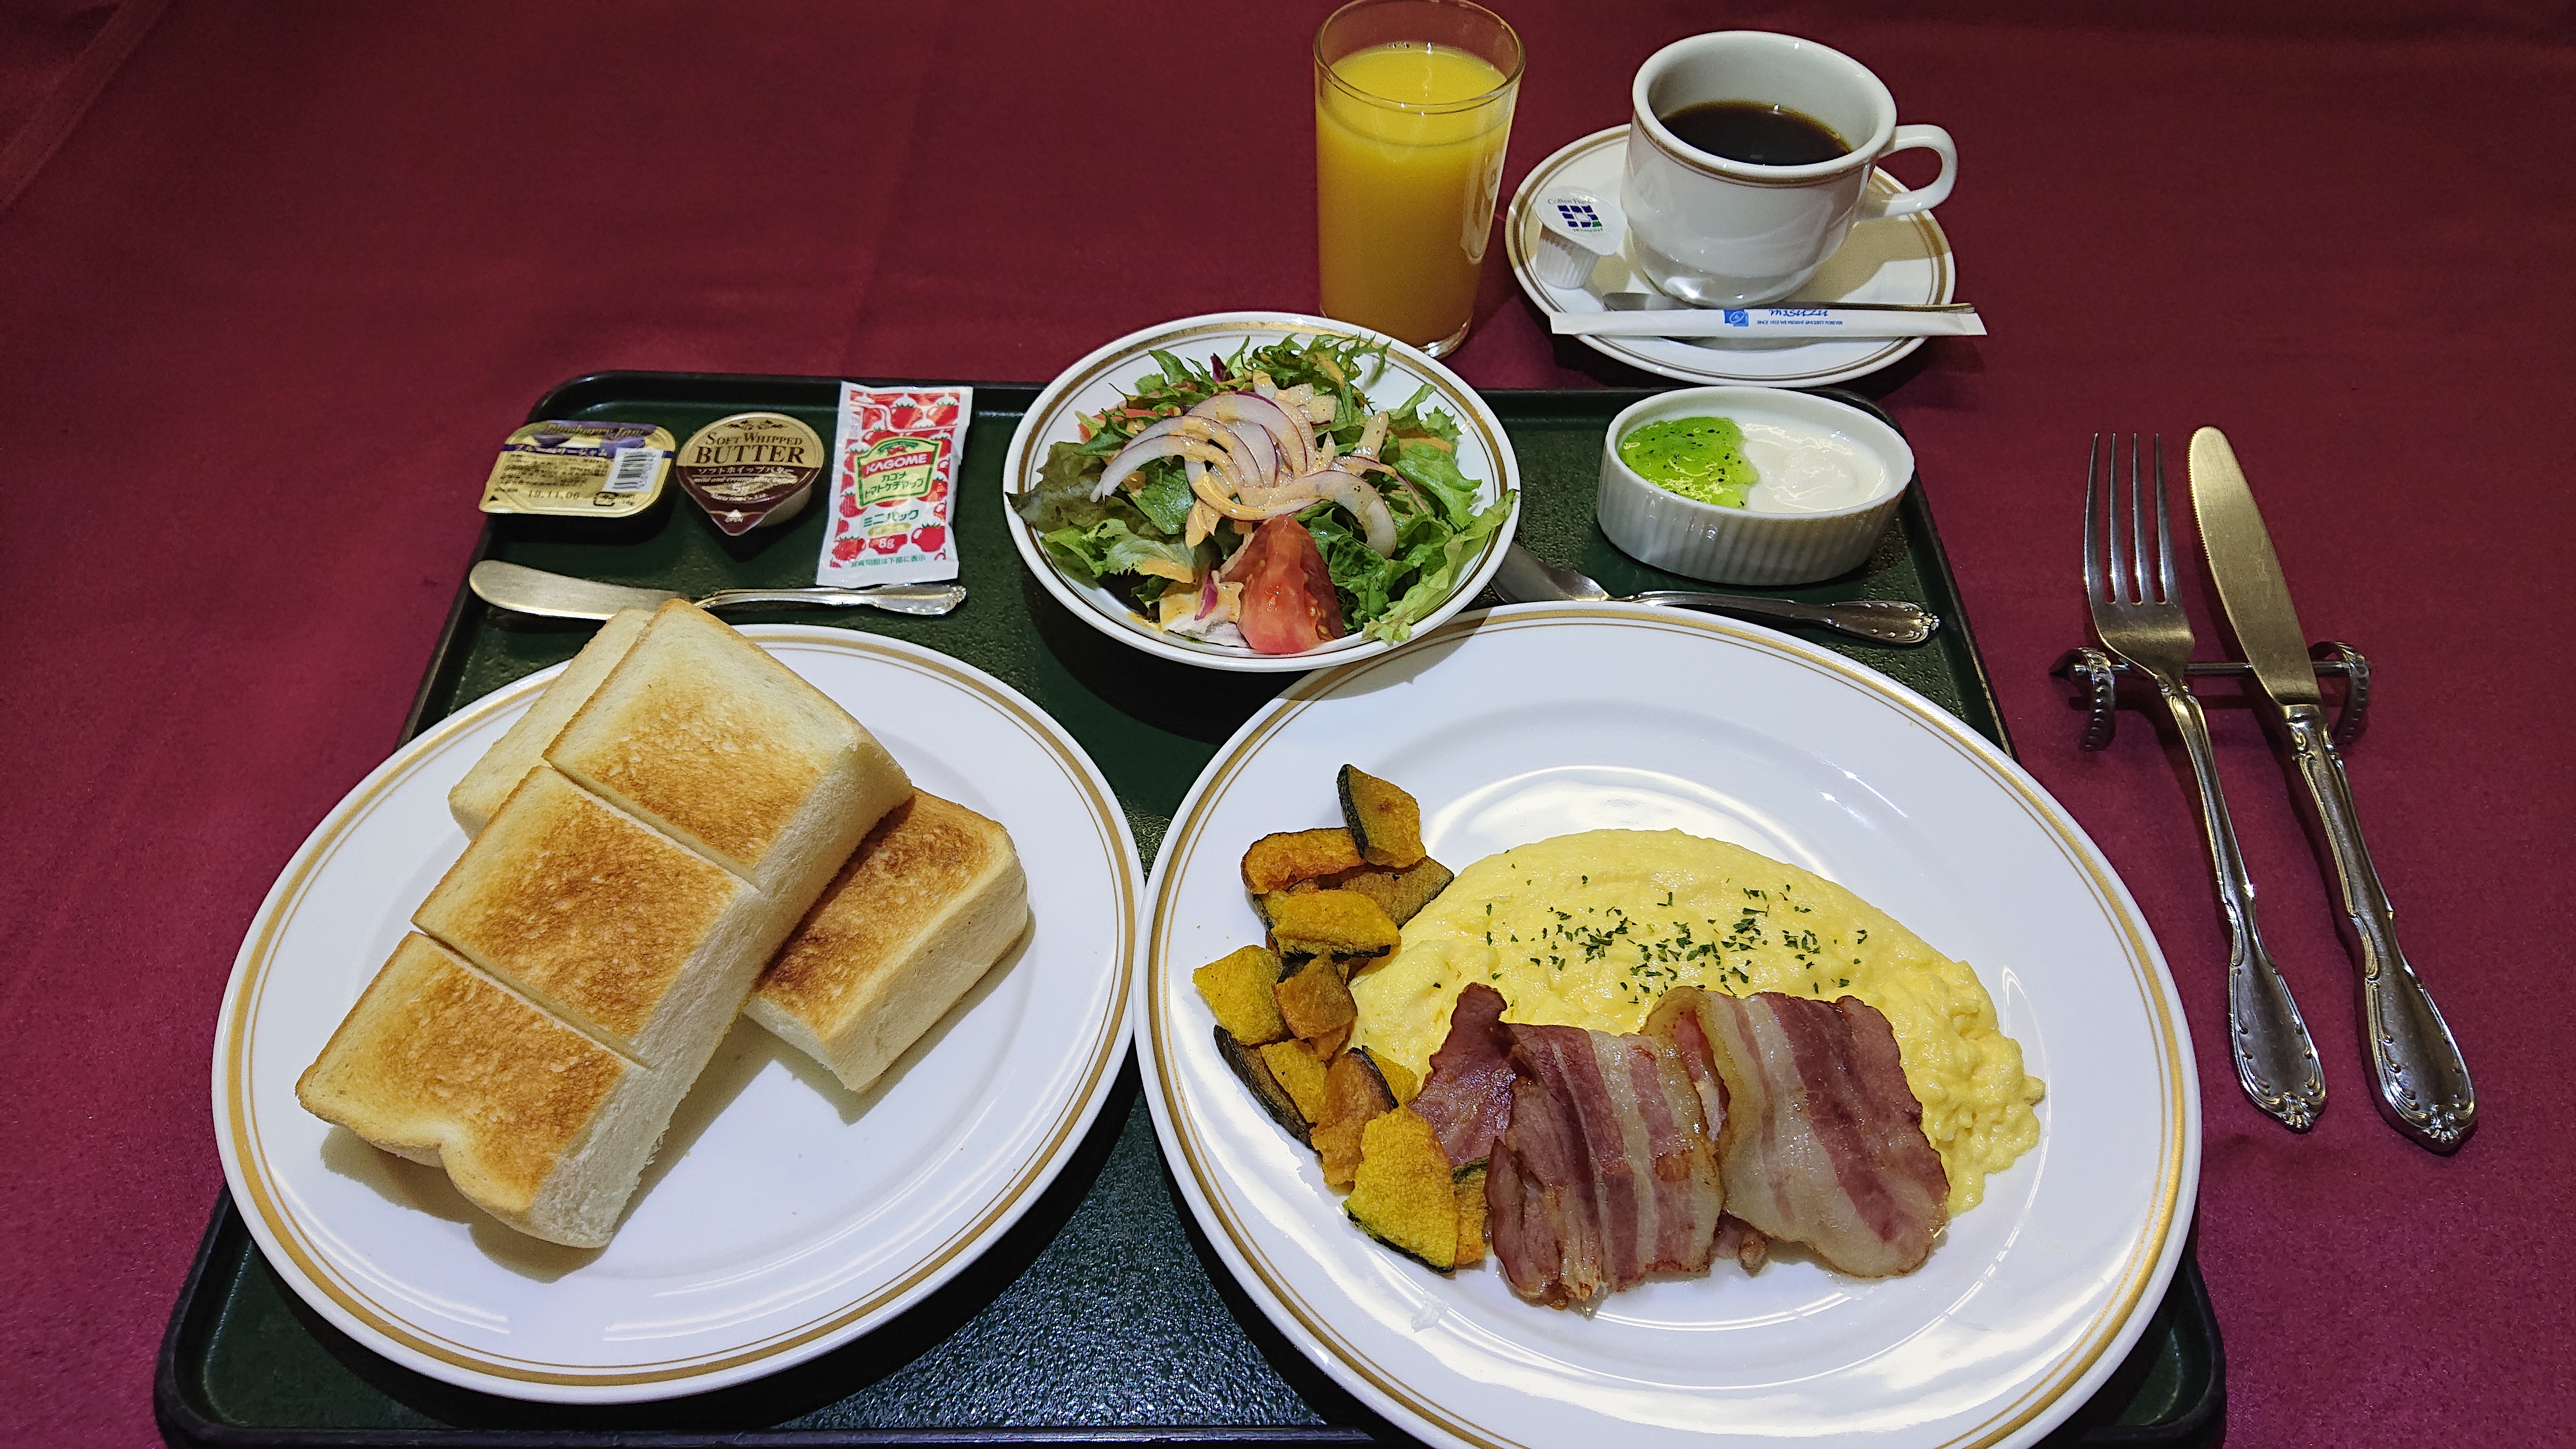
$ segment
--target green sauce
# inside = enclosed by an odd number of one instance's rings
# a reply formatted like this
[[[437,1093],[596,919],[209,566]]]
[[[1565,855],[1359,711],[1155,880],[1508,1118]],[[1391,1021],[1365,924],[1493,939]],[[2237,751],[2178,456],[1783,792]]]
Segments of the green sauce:
[[[1759,480],[1757,470],[1745,455],[1743,431],[1733,419],[1716,417],[1689,417],[1659,420],[1636,428],[1618,442],[1618,457],[1638,475],[1684,497],[1721,506],[1744,508],[1749,488]]]

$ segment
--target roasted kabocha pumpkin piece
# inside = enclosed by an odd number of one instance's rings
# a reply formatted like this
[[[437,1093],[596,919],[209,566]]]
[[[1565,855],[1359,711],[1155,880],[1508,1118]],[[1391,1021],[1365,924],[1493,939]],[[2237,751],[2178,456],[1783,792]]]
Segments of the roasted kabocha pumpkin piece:
[[[1253,1046],[1286,1039],[1291,1033],[1279,1011],[1275,989],[1282,967],[1278,956],[1264,947],[1252,944],[1193,972],[1193,981],[1214,1012],[1219,1024],[1244,1045]]]
[[[1247,850],[1242,862],[1242,876],[1247,889],[1255,895],[1267,895],[1303,881],[1359,867],[1364,863],[1348,829],[1328,828],[1270,834],[1261,838]]]
[[[1487,1214],[1486,1182],[1487,1162],[1481,1160],[1455,1171],[1453,1185],[1458,1217],[1458,1226],[1454,1266],[1469,1266],[1482,1261],[1485,1255]]]
[[[1459,1235],[1456,1189],[1451,1166],[1430,1123],[1407,1106],[1384,1114],[1367,1123],[1362,1131],[1362,1157],[1345,1208],[1348,1215],[1370,1236],[1444,1274],[1455,1267]]]
[[[1290,1040],[1266,1045],[1258,1049],[1260,1057],[1291,1101],[1301,1120],[1300,1140],[1312,1145],[1311,1137],[1301,1128],[1324,1115],[1329,1094],[1328,1070],[1323,1060],[1305,1042]]]
[[[1255,909],[1265,928],[1269,927],[1273,922],[1274,903],[1288,896],[1320,890],[1342,879],[1341,874],[1295,883],[1278,892],[1250,897]]]
[[[1391,1086],[1373,1056],[1364,1049],[1350,1049],[1333,1057],[1327,1071],[1327,1088],[1323,1114],[1315,1119],[1310,1141],[1320,1155],[1326,1185],[1338,1189],[1349,1189],[1362,1155],[1362,1131],[1368,1122],[1398,1107]]]
[[[1273,899],[1270,912],[1271,935],[1283,959],[1308,955],[1329,957],[1344,965],[1390,952],[1402,943],[1400,930],[1378,903],[1365,895],[1345,890],[1321,890],[1280,895]]]
[[[1379,1059],[1372,1053],[1372,1061],[1386,1082],[1397,1105],[1408,1104],[1420,1091],[1420,1079],[1401,1063],[1390,1059]]]
[[[1419,802],[1403,790],[1346,764],[1338,774],[1338,789],[1345,820],[1362,859],[1370,864],[1400,868],[1409,867],[1425,859],[1425,849],[1421,834]]]
[[[1274,988],[1277,1004],[1284,1022],[1295,1036],[1310,1040],[1347,1027],[1356,1019],[1356,1007],[1342,970],[1329,956],[1318,955],[1309,957]]]
[[[1328,885],[1362,894],[1377,902],[1394,924],[1402,926],[1447,888],[1455,876],[1449,869],[1427,855],[1410,867],[1399,868],[1370,866],[1329,879]]]
[[[1309,1124],[1287,1091],[1267,1065],[1261,1052],[1239,1043],[1221,1023],[1213,1029],[1217,1048],[1228,1067],[1246,1086],[1268,1115],[1301,1144],[1312,1146]]]

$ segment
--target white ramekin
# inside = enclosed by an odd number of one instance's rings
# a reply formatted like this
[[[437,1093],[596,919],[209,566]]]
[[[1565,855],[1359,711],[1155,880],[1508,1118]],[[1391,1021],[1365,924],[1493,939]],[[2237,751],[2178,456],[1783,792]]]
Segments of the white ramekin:
[[[1691,578],[1734,585],[1775,586],[1821,581],[1857,568],[1871,554],[1914,475],[1912,451],[1897,430],[1858,409],[1814,395],[1764,387],[1714,386],[1664,392],[1627,408],[1613,420],[1605,440],[1595,514],[1613,544],[1643,563]],[[1637,475],[1618,457],[1617,443],[1633,429],[1655,421],[1688,416],[1725,416],[1740,422],[1818,429],[1841,437],[1882,460],[1889,483],[1881,495],[1861,504],[1824,513],[1770,513],[1715,505],[1681,496]]]

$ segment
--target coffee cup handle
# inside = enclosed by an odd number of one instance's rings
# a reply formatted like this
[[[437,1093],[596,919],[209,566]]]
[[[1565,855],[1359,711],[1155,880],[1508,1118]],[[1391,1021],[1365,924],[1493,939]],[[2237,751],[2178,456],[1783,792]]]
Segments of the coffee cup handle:
[[[1942,167],[1932,183],[1879,200],[1873,192],[1865,192],[1864,215],[1870,219],[1904,216],[1931,209],[1947,199],[1954,186],[1957,161],[1955,144],[1945,129],[1930,125],[1907,125],[1894,128],[1889,147],[1881,153],[1881,158],[1906,149],[1927,149],[1938,153]]]

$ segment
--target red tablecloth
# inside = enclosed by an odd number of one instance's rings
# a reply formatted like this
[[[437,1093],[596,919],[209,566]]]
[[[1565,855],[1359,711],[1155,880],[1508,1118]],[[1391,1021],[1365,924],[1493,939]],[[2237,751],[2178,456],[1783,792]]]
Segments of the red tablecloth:
[[[480,523],[470,500],[498,437],[554,381],[602,367],[1040,380],[1102,340],[1167,316],[1315,302],[1305,42],[1326,5],[174,5],[161,15],[53,0],[0,21],[0,147],[60,121],[61,144],[0,214],[0,799],[0,1048],[9,1094],[0,1177],[0,1438],[15,1443],[146,1443],[155,1343],[220,1179],[206,1112],[210,1026],[244,923],[304,832],[389,748]],[[2532,1443],[2564,1436],[2570,1345],[2571,1034],[2570,680],[2553,658],[2575,516],[2568,485],[2576,52],[2563,3],[2187,4],[2080,15],[2070,6],[1516,4],[1531,60],[1505,186],[1565,139],[1624,119],[1627,76],[1660,43],[1732,22],[1812,35],[1873,63],[1909,118],[1947,125],[1965,160],[1942,221],[1991,338],[1936,343],[1886,391],[1916,450],[2023,759],[2098,838],[2151,917],[2193,1018],[2207,1123],[2198,1248],[2226,1333],[2234,1444]],[[2270,1125],[2236,1091],[2221,1035],[2224,946],[2177,751],[2132,716],[2114,750],[2084,756],[2045,666],[2087,631],[2074,571],[2082,453],[2094,429],[2189,430],[2223,424],[2254,479],[2311,632],[2358,643],[2378,665],[2380,703],[2351,771],[2410,944],[2476,1069],[2485,1119],[2465,1151],[2444,1160],[2400,1141],[2369,1109],[2343,948],[2268,747],[2245,710],[2212,710],[2272,941],[2325,1049],[2335,1105],[2305,1139]],[[1551,339],[1497,266],[1458,369],[1485,387],[1634,381]]]

